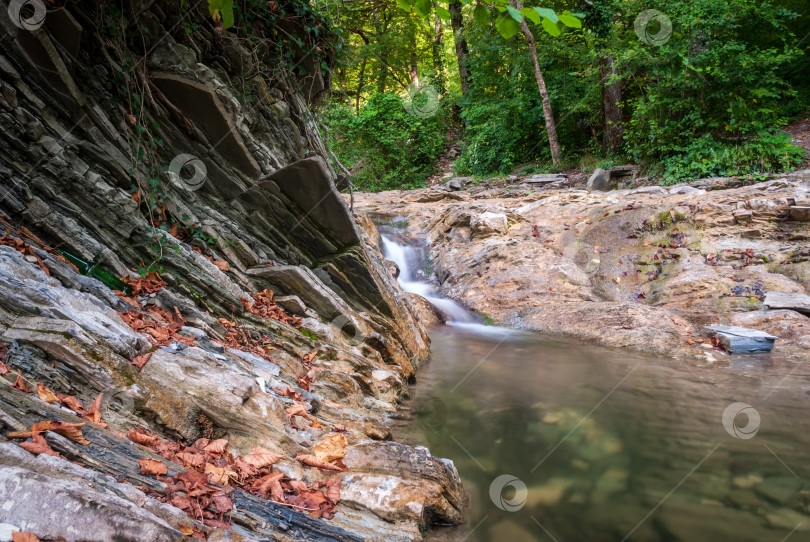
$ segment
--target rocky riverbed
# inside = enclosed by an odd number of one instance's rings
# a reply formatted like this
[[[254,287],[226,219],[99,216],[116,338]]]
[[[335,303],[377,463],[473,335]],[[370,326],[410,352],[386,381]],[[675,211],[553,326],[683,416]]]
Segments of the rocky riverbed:
[[[810,327],[805,296],[810,278],[810,171],[803,171],[762,182],[746,183],[736,179],[710,179],[674,187],[651,186],[601,191],[550,183],[553,188],[539,189],[527,184],[490,188],[456,182],[440,188],[355,195],[355,209],[377,224],[397,222],[414,242],[428,244],[430,270],[443,293],[497,324],[575,337],[605,346],[621,347],[720,364],[728,357],[715,348],[705,326],[723,324],[764,331],[778,337],[774,353],[805,358],[810,344]],[[780,302],[769,308],[765,303],[768,292],[780,292]]]

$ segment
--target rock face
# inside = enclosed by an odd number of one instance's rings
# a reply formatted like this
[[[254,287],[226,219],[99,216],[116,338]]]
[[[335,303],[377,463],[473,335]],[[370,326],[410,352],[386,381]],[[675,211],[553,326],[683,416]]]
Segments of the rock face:
[[[307,64],[307,97],[294,92],[298,84],[244,77],[253,62],[278,63],[270,51],[248,51],[231,33],[213,31],[192,13],[187,20],[202,34],[186,35],[178,2],[157,0],[130,21],[145,28],[143,50],[132,51],[97,34],[95,5],[71,5],[47,14],[47,24],[35,33],[19,29],[0,9],[0,25],[6,38],[0,59],[0,216],[6,235],[0,236],[0,335],[12,372],[0,377],[0,427],[22,430],[45,418],[76,422],[75,416],[10,387],[18,370],[29,383],[40,382],[55,393],[77,396],[86,406],[101,394],[105,422],[118,431],[144,427],[167,441],[226,438],[234,453],[247,453],[256,445],[285,456],[277,467],[311,483],[325,476],[294,461],[336,427],[346,430],[349,454],[359,445],[370,460],[356,461],[346,474],[357,485],[377,475],[408,490],[408,498],[389,502],[351,498],[333,523],[245,494],[236,497],[243,513],[235,538],[337,540],[418,538],[433,521],[458,522],[462,493],[455,470],[425,452],[404,446],[393,448],[376,441],[391,439],[387,414],[393,412],[428,351],[428,337],[409,295],[401,290],[379,254],[374,234],[358,227],[337,189],[316,124],[309,120],[313,97],[325,82],[315,62]],[[149,451],[94,425],[91,447],[78,447],[56,440],[52,444],[66,458],[88,465],[86,470],[0,442],[0,491],[12,505],[0,507],[0,523],[23,525],[45,539],[80,539],[61,522],[44,523],[32,504],[49,503],[48,517],[64,517],[88,499],[103,506],[81,508],[81,519],[99,540],[126,539],[125,531],[139,532],[139,539],[175,540],[188,517],[177,509],[148,499],[128,486],[111,481],[124,476],[160,493],[166,485],[139,474],[136,457]],[[80,274],[53,247],[115,276],[138,282],[138,268],[154,289],[118,296],[98,279]],[[295,393],[318,423],[289,419]],[[270,316],[252,307],[265,288],[277,298]],[[145,60],[120,79],[119,51]],[[395,459],[409,455],[433,467],[398,469]],[[138,332],[129,325],[135,317],[152,323]],[[130,111],[131,93],[137,93],[144,106]],[[32,507],[8,500],[29,495]]]
[[[474,236],[479,237],[486,237],[492,235],[500,235],[506,233],[508,226],[506,214],[489,212],[472,215],[470,219],[470,227]]]

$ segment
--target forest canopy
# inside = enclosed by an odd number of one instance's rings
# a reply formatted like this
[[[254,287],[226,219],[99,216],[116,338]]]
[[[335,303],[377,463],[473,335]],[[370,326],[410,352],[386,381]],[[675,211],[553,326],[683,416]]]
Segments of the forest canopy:
[[[576,169],[587,170],[619,163],[640,163],[653,178],[665,183],[710,176],[757,175],[794,168],[804,160],[804,151],[790,144],[790,137],[780,128],[807,112],[810,93],[810,6],[801,0],[674,0],[670,1],[592,0],[525,2],[518,0],[370,0],[258,1],[209,0],[210,14],[227,28],[259,14],[286,21],[301,21],[320,45],[314,54],[331,88],[322,101],[322,115],[336,159],[350,171],[355,184],[364,189],[417,187],[437,171],[436,162],[450,151],[454,174],[484,176]]]

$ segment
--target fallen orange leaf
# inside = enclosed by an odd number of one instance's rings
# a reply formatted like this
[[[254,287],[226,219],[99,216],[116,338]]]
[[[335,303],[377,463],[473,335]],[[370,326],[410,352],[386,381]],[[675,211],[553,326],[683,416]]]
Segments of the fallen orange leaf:
[[[313,455],[305,454],[298,454],[295,459],[303,464],[314,467],[320,468],[325,470],[342,471],[346,470],[345,468],[337,465],[326,462]]]
[[[167,466],[161,461],[148,458],[142,458],[139,462],[141,473],[145,475],[160,476],[167,474],[168,470]]]
[[[348,444],[348,440],[345,434],[341,433],[331,433],[318,444],[313,447],[314,455],[319,459],[328,462],[343,458],[347,452],[346,448]]]
[[[52,391],[48,389],[41,383],[37,381],[37,394],[39,398],[47,403],[53,403],[60,402],[58,398]]]

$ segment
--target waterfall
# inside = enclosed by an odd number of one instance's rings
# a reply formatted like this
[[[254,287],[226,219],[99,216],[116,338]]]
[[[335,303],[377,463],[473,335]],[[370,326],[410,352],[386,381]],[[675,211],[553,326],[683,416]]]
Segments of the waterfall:
[[[457,303],[440,295],[438,288],[424,281],[418,279],[417,273],[422,256],[422,251],[414,247],[401,244],[382,234],[383,254],[385,258],[396,263],[400,271],[398,281],[404,291],[417,294],[428,300],[446,320],[448,325],[470,329],[475,328],[484,328],[479,330],[490,333],[495,329],[491,326],[484,326],[478,323],[479,319]]]

